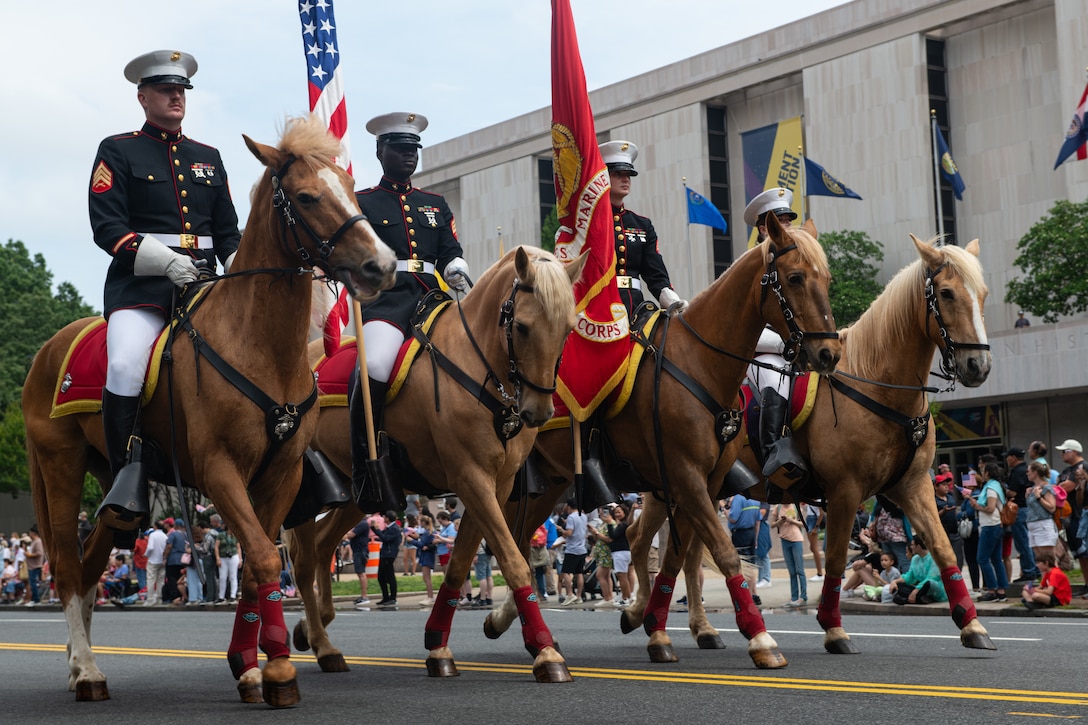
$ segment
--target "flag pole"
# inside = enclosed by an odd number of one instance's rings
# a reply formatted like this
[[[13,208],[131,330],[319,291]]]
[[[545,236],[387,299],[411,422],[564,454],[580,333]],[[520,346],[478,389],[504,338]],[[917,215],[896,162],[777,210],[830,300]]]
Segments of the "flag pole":
[[[933,150],[934,162],[934,177],[936,197],[936,203],[938,222],[938,237],[943,244],[944,236],[944,231],[942,201],[940,182],[939,150],[936,137],[937,127],[936,113],[935,109],[931,109],[931,138]]]
[[[505,253],[502,235],[502,230],[501,226],[497,226],[498,241],[499,243],[498,259],[501,260],[505,255]]]
[[[803,219],[808,220],[811,216],[809,208],[809,203],[807,191],[807,169],[804,164],[804,157],[803,146],[798,145],[798,156],[801,161],[801,188],[804,214]]]
[[[692,258],[693,254],[690,232],[691,223],[689,218],[686,224],[686,239],[687,251],[689,295],[694,294],[695,287],[693,275],[694,275]],[[687,215],[687,208],[688,200],[687,195],[686,176],[682,178],[682,185],[684,189],[685,199],[685,215]]]

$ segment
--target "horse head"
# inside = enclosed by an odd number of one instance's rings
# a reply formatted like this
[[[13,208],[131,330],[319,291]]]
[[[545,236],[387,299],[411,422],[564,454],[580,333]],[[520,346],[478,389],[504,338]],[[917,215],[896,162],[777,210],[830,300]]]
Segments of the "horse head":
[[[340,144],[317,117],[290,118],[278,148],[258,143],[243,134],[247,148],[269,169],[259,184],[272,186],[270,193],[254,195],[269,201],[253,208],[247,228],[255,226],[266,235],[281,240],[280,261],[270,262],[249,244],[239,247],[238,269],[286,263],[318,268],[343,282],[352,295],[363,302],[373,301],[381,290],[389,289],[395,282],[396,254],[379,239],[359,207],[353,192],[354,179],[334,163],[334,158],[341,153]]]
[[[465,303],[478,295],[484,307],[489,310],[502,299],[497,333],[499,346],[508,359],[502,366],[508,371],[507,378],[513,387],[513,392],[504,393],[515,401],[521,420],[531,427],[543,426],[554,414],[552,398],[555,388],[558,363],[563,346],[576,321],[576,307],[572,286],[582,272],[589,254],[584,254],[572,263],[564,265],[551,253],[536,248],[519,246],[496,266],[505,269],[512,266],[511,274],[495,275],[491,290],[485,292],[482,278]]]
[[[964,248],[951,245],[940,246],[920,241],[912,233],[911,237],[919,253],[925,273],[926,333],[941,352],[941,369],[947,376],[953,376],[967,387],[977,387],[987,380],[992,364],[983,311],[988,289],[985,283],[979,258],[979,240],[975,239]]]
[[[801,366],[825,375],[833,372],[840,358],[841,349],[829,300],[830,271],[825,253],[817,240],[818,233],[811,219],[799,228],[783,228],[775,215],[770,214],[767,221],[768,239],[763,242],[762,251],[767,270],[764,277],[761,301],[765,318],[786,342],[784,356],[790,361],[796,359]]]

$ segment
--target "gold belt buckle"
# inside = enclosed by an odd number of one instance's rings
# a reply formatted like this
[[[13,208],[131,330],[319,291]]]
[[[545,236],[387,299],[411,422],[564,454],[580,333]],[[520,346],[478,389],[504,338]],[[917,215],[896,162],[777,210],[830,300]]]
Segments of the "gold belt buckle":
[[[631,286],[631,276],[617,275],[617,284],[618,288],[625,289],[629,289]]]
[[[407,264],[407,271],[414,273],[422,273],[424,270],[424,263],[422,260],[414,259],[409,259],[411,260],[406,260]]]
[[[197,242],[198,238],[197,235],[186,233],[180,234],[180,247],[184,249],[194,249],[198,246]]]

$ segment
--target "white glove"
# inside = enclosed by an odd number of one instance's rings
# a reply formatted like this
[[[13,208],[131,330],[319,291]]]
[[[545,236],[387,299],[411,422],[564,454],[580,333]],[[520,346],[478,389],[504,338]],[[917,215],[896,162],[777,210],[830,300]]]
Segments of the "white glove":
[[[224,268],[224,274],[229,274],[231,268],[235,258],[237,252],[232,252],[226,259],[223,264]]]
[[[442,274],[443,278],[448,285],[462,294],[467,293],[468,264],[462,257],[457,257],[450,261],[446,266]]]
[[[198,279],[198,273],[191,257],[173,251],[166,245],[152,235],[146,235],[140,243],[135,257],[133,270],[136,276],[164,276],[170,279],[176,286],[181,287]]]
[[[662,289],[658,299],[661,308],[675,315],[683,312],[688,308],[688,301],[681,299],[673,289],[667,287]],[[676,303],[676,308],[671,310],[669,309]]]

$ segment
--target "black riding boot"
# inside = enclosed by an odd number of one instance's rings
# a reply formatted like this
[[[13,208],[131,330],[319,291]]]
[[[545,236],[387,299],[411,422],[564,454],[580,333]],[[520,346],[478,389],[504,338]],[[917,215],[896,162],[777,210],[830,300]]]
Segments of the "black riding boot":
[[[363,396],[356,374],[349,404],[349,417],[352,446],[352,492],[358,506],[365,513],[383,512],[389,510],[402,510],[405,505],[404,493],[396,480],[393,462],[388,449],[388,439],[381,430],[383,420],[384,402],[388,384],[368,378],[373,409],[377,451],[374,459],[369,459]]]
[[[134,530],[150,512],[149,486],[145,470],[139,459],[139,449],[134,447],[132,463],[128,461],[129,438],[139,433],[135,429],[140,406],[140,396],[118,396],[103,388],[103,416],[104,434],[113,480],[113,484],[95,515],[111,528],[126,531]]]
[[[352,392],[349,402],[349,418],[352,449],[352,487],[360,491],[367,478],[368,447],[364,399],[357,371],[352,377]],[[375,432],[381,430],[382,416],[387,385],[368,377]]]
[[[807,476],[807,467],[795,447],[792,436],[784,435],[789,418],[788,401],[773,388],[763,388],[761,403],[760,438],[766,457],[762,471],[763,475],[769,477],[782,469],[788,478],[797,481]]]

